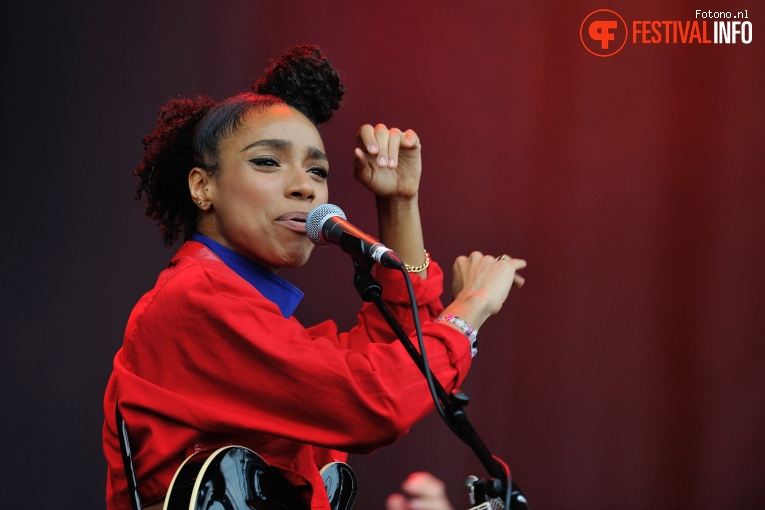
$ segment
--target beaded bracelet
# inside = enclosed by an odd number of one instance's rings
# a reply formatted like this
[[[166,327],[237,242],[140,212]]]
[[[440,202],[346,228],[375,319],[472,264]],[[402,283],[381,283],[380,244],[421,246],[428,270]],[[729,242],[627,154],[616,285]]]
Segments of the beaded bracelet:
[[[477,336],[478,330],[473,328],[460,317],[450,314],[441,314],[433,322],[447,322],[454,325],[463,332],[470,342],[471,353],[471,357],[475,357],[477,353]]]
[[[430,257],[428,252],[424,249],[425,258],[424,262],[417,266],[411,266],[405,263],[404,265],[407,272],[413,273],[417,273],[427,269],[430,263]]]

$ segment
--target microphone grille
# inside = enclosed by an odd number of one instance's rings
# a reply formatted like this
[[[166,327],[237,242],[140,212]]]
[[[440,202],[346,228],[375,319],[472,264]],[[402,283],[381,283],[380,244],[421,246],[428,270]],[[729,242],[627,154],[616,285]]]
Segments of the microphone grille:
[[[315,244],[319,246],[329,246],[329,244],[322,239],[321,232],[321,228],[326,219],[333,216],[337,216],[347,221],[347,219],[342,209],[335,205],[331,204],[323,204],[313,209],[308,215],[306,221],[306,232],[310,240]]]

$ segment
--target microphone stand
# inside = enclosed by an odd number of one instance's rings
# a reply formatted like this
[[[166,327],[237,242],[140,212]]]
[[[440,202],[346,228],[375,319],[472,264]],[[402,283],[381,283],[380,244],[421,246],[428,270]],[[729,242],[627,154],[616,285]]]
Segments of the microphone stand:
[[[469,421],[463,407],[467,405],[469,400],[468,396],[457,389],[448,394],[436,378],[429,376],[429,371],[423,358],[382,299],[382,287],[371,274],[371,267],[374,263],[363,256],[348,252],[352,255],[355,270],[354,285],[363,301],[374,303],[392,330],[397,336],[420,370],[432,385],[434,396],[443,406],[442,416],[447,424],[458,437],[470,447],[491,477],[485,487],[486,493],[493,497],[502,499],[505,507],[514,510],[529,510],[526,500],[517,485],[512,480],[509,468],[497,458],[491,454]],[[416,308],[413,313],[417,313]]]

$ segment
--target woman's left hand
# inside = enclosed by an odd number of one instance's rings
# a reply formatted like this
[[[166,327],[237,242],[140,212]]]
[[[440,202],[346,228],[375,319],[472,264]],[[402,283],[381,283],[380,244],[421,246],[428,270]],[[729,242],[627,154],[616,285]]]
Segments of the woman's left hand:
[[[402,199],[410,199],[417,196],[422,168],[421,159],[421,146],[419,138],[413,130],[402,131],[397,128],[388,129],[383,123],[373,126],[367,124],[361,127],[357,135],[354,164],[354,175],[357,180],[380,198]]]

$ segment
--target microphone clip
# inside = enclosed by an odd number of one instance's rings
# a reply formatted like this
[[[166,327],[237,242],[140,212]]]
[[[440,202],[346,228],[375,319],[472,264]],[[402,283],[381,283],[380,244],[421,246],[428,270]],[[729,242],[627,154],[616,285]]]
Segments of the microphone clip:
[[[353,280],[354,286],[364,302],[373,302],[375,298],[380,298],[382,294],[382,287],[371,274],[371,268],[374,262],[370,263],[365,257],[361,256],[352,255],[355,272]]]

